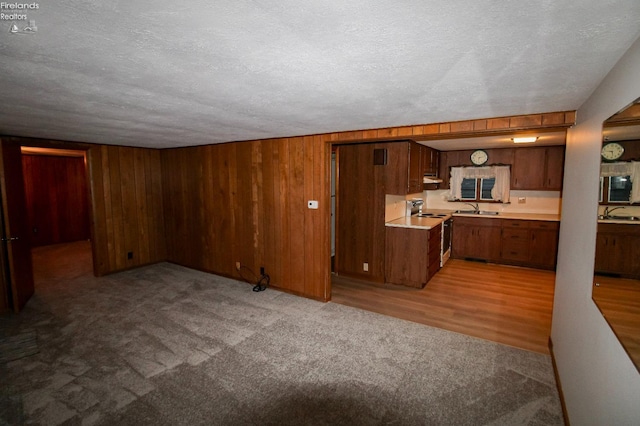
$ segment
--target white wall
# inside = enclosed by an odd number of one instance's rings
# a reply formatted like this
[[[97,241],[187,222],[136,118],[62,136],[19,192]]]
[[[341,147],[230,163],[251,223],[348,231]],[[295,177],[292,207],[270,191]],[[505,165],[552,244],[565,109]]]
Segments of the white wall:
[[[557,274],[551,337],[553,341],[555,356],[571,425],[640,425],[640,375],[591,299],[592,274],[594,262],[599,170],[602,122],[607,118],[640,96],[640,39],[635,42],[587,101],[578,109],[576,126],[568,131]]]
[[[560,214],[561,198],[561,193],[558,191],[533,191],[511,190],[510,193],[511,204],[491,203],[479,203],[480,210],[497,211],[507,213],[528,213],[551,214]],[[448,202],[449,190],[430,190],[424,192],[426,199],[426,209],[436,209],[455,210],[469,208],[462,202]],[[517,200],[523,196],[525,203],[521,204]]]
[[[423,193],[415,193],[417,194],[399,195],[391,195],[387,194],[385,197],[385,222],[386,222],[406,216],[407,205],[406,201],[418,198],[425,200]]]

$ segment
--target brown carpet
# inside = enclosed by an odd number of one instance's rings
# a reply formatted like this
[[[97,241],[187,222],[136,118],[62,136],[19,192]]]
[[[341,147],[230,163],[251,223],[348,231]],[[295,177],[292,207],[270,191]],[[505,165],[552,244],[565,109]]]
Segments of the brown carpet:
[[[40,258],[61,253],[54,248],[35,252],[36,294],[21,314],[9,319],[18,330],[37,330],[40,353],[0,365],[0,424],[241,425],[268,424],[443,425],[562,425],[562,415],[549,356],[530,352],[336,304],[324,304],[272,290],[256,293],[247,284],[165,263],[100,278],[90,276],[91,265]],[[78,250],[87,249],[86,243],[76,244]],[[72,271],[65,275],[63,265]],[[72,251],[68,245],[58,249]]]

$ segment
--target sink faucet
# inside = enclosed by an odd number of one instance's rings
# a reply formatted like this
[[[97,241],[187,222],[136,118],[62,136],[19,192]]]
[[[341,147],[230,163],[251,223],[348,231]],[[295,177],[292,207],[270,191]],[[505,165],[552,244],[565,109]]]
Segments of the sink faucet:
[[[479,212],[479,207],[478,203],[472,204],[474,203],[464,203],[465,205],[469,205],[473,207],[475,213]]]
[[[626,207],[617,207],[610,209],[609,210],[609,206],[606,206],[604,212],[603,216],[606,218],[608,218],[610,215],[610,213],[616,210],[620,209],[624,209]]]

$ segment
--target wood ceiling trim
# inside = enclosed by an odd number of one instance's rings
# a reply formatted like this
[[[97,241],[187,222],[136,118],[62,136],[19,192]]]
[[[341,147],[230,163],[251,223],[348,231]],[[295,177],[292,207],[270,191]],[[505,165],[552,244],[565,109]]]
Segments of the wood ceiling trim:
[[[525,131],[556,131],[563,130],[575,124],[576,111],[561,111],[556,112],[481,119],[407,126],[331,133],[331,140],[336,142],[353,141],[363,141],[386,140],[402,137],[409,137],[415,140],[441,139],[477,136],[496,134],[507,134]]]

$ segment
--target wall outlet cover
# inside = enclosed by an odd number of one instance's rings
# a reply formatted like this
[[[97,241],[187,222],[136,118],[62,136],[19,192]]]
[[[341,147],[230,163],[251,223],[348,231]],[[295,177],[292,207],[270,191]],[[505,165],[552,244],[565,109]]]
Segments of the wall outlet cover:
[[[316,200],[309,200],[308,203],[308,208],[311,209],[318,209],[318,201]]]

